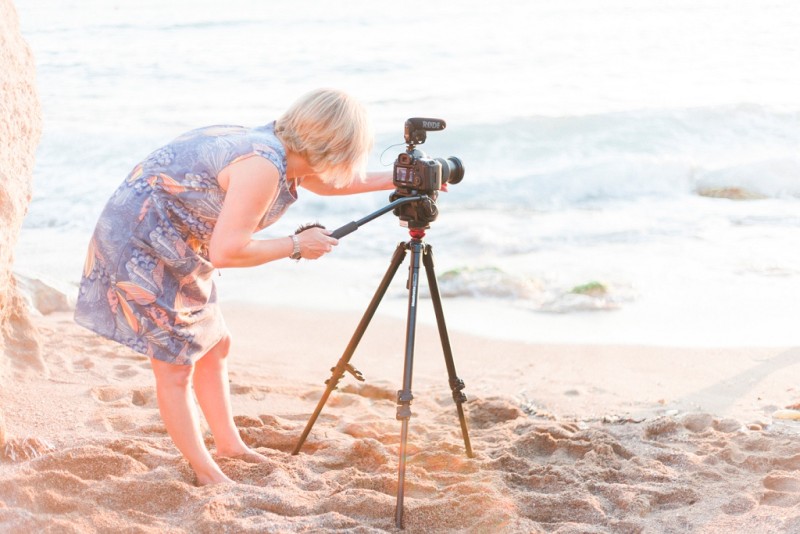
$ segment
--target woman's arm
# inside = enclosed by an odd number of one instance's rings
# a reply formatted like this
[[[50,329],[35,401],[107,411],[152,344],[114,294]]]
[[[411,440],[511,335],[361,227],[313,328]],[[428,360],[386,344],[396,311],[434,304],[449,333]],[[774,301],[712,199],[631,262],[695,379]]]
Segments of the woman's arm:
[[[363,180],[356,176],[348,187],[337,188],[330,184],[325,183],[316,175],[308,176],[304,177],[301,183],[301,186],[316,194],[323,195],[344,195],[361,193],[393,189],[393,176],[392,171],[381,171],[377,172],[368,172]]]
[[[214,267],[244,267],[258,265],[290,256],[294,250],[291,237],[263,240],[256,240],[251,237],[277,194],[279,179],[278,170],[264,158],[252,157],[232,163],[220,172],[219,181],[226,193],[221,211],[209,243],[209,258]],[[315,259],[329,251],[338,242],[318,227],[298,234],[302,258]]]

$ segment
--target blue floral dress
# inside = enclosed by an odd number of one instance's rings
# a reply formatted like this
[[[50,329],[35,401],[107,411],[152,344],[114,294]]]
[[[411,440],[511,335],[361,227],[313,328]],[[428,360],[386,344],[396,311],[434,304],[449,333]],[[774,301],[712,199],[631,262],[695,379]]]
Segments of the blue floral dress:
[[[190,365],[222,339],[228,331],[221,313],[212,276],[215,270],[208,258],[208,245],[226,195],[217,181],[218,173],[229,164],[248,157],[264,157],[278,168],[279,174],[279,193],[258,226],[257,231],[275,222],[297,198],[296,183],[287,184],[285,149],[274,133],[274,123],[261,127],[213,126],[190,131],[154,152],[133,169],[105,206],[90,242],[74,315],[77,323],[148,356],[168,363]]]

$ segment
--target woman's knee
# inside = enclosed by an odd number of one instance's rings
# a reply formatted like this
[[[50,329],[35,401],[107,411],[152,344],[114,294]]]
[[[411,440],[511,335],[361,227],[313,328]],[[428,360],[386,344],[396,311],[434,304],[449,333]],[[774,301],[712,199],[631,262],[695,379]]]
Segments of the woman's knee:
[[[191,365],[180,365],[168,363],[155,359],[151,359],[151,364],[155,375],[157,386],[187,388],[191,383],[191,379],[193,368]]]
[[[210,356],[215,359],[223,359],[227,357],[229,353],[231,344],[231,339],[230,335],[226,335],[200,359]]]

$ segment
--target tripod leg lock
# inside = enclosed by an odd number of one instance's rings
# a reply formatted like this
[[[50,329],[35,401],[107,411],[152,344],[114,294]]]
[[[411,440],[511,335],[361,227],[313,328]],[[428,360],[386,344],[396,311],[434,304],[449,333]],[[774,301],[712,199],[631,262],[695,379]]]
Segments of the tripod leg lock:
[[[413,395],[411,391],[405,390],[399,390],[397,393],[397,404],[410,404],[413,400]]]
[[[455,377],[450,380],[450,386],[452,391],[452,395],[454,400],[458,405],[467,401],[467,397],[462,391],[465,387],[464,381],[459,378]]]
[[[410,406],[413,399],[413,394],[407,390],[399,390],[397,393],[397,410],[396,419],[398,420],[409,419],[412,415],[411,408]]]
[[[333,390],[338,389],[338,385],[340,378],[341,380],[341,376],[333,377],[333,376],[323,382],[326,386],[330,386],[331,390]]]

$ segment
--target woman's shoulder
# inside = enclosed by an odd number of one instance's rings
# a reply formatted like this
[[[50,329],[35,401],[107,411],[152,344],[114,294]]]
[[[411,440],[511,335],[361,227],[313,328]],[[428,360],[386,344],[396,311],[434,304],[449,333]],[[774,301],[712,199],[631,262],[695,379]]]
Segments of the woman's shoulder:
[[[253,152],[271,161],[279,170],[283,174],[285,173],[286,161],[286,154],[284,146],[275,134],[274,129],[274,122],[266,125],[250,129]]]

